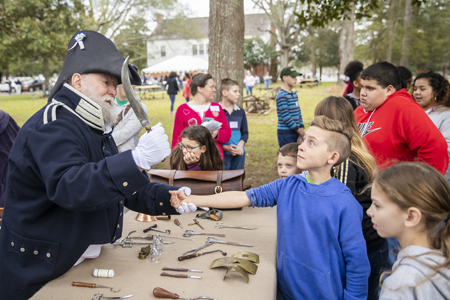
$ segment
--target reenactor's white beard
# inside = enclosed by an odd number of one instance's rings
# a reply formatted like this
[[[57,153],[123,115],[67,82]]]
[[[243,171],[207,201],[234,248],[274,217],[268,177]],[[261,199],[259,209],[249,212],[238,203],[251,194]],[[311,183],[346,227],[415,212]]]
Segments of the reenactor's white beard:
[[[105,126],[109,126],[112,127],[117,121],[118,116],[113,112],[114,106],[115,98],[109,95],[99,96],[90,84],[85,80],[84,80],[81,87],[82,93],[102,107],[102,113]]]

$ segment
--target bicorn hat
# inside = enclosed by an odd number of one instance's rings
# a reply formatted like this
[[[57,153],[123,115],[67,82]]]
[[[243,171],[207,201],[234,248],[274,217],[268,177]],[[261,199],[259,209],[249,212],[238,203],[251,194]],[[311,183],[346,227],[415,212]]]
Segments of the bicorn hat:
[[[112,41],[100,33],[93,31],[83,31],[77,33],[71,38],[63,65],[57,81],[50,94],[49,101],[60,90],[66,78],[71,78],[73,74],[78,73],[82,74],[93,73],[105,73],[114,76],[118,79],[118,83],[121,84],[121,71],[124,59]],[[134,85],[141,85],[140,75],[129,65],[130,82]]]

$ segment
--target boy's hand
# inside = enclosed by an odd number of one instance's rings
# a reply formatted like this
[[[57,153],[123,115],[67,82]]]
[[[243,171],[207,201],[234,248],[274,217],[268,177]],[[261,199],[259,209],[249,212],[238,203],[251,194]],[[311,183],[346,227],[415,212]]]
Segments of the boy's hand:
[[[223,150],[231,154],[231,155],[235,155],[233,154],[235,145],[223,145]]]
[[[218,135],[218,130],[215,131],[211,133],[214,140]]]
[[[235,149],[235,153],[237,153],[234,155],[238,155],[240,156],[244,154],[243,146],[242,146],[238,144]]]
[[[199,161],[199,157],[198,157],[191,152],[187,152],[186,155],[183,156],[183,159],[187,165],[189,165],[195,163]]]

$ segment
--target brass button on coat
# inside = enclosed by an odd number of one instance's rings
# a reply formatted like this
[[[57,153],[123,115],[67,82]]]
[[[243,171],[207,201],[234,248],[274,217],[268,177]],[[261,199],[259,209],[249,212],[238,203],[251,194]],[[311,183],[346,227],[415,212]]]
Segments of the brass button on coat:
[[[21,253],[22,252],[25,252],[25,248],[21,247],[23,248],[20,248]]]
[[[38,255],[39,252],[36,250],[34,250],[33,253],[34,255]]]
[[[160,202],[159,205],[162,206],[163,206],[163,202]]]
[[[49,254],[48,252],[46,255],[47,258],[50,258],[51,256],[50,252]]]
[[[14,245],[14,242],[11,242],[11,246],[14,247],[15,243]]]
[[[123,185],[124,187],[128,186],[128,182],[124,182]]]

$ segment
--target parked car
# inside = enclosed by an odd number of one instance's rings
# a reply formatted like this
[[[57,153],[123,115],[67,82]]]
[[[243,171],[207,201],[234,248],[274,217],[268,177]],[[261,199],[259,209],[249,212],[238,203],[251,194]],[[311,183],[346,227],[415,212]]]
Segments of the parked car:
[[[3,92],[9,92],[10,88],[10,87],[8,83],[9,82],[5,82],[0,84],[0,91]],[[12,80],[11,85],[11,93],[16,93],[16,92],[18,89],[16,84]]]
[[[22,83],[22,91],[28,91],[33,92],[33,91],[41,89],[42,91],[44,82],[43,80],[29,80],[31,81],[26,81]]]

